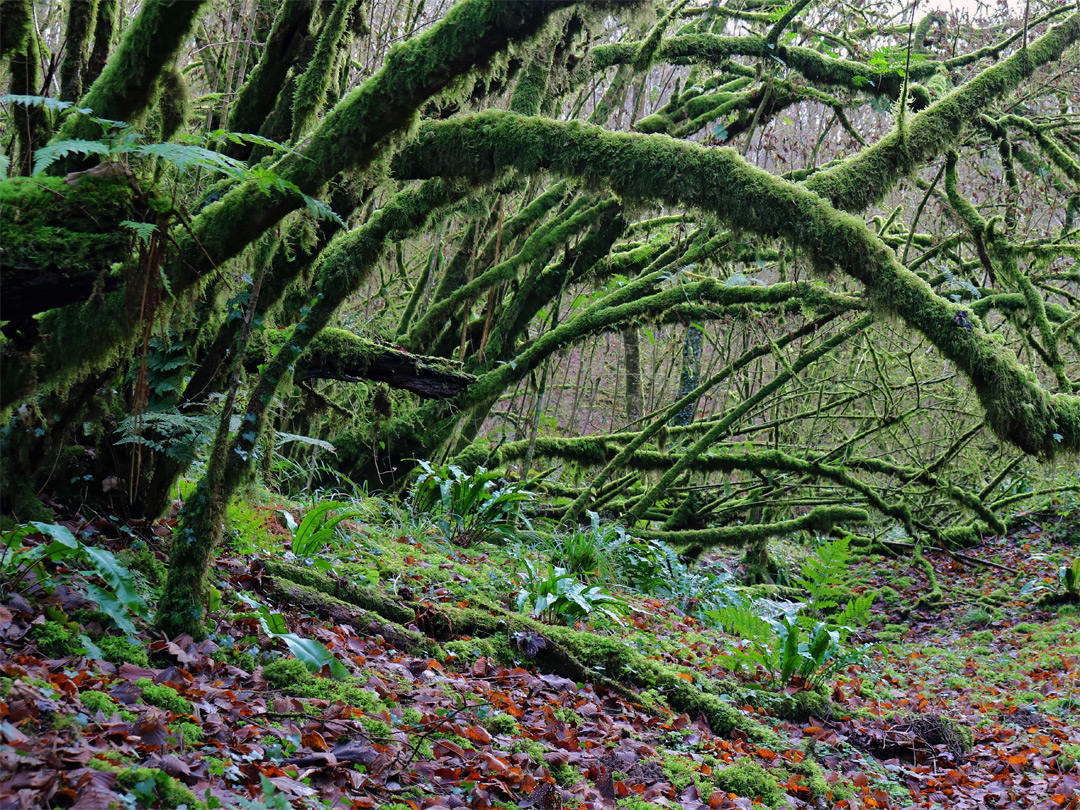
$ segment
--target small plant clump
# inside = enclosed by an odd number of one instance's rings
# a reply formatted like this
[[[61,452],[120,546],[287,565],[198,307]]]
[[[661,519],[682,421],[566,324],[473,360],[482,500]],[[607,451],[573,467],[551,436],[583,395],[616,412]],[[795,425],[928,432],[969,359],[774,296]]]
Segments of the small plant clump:
[[[51,658],[63,658],[75,655],[81,651],[82,647],[76,634],[59,622],[50,620],[35,626],[31,631],[31,637],[35,639],[41,652]]]
[[[95,642],[104,655],[106,660],[115,664],[121,664],[126,663],[141,667],[149,667],[149,656],[145,648],[125,637],[115,636],[106,636]]]
[[[191,702],[181,696],[174,688],[163,684],[158,685],[148,678],[144,678],[136,680],[135,685],[142,689],[140,699],[148,705],[154,706],[165,709],[175,715],[190,715],[192,711]]]

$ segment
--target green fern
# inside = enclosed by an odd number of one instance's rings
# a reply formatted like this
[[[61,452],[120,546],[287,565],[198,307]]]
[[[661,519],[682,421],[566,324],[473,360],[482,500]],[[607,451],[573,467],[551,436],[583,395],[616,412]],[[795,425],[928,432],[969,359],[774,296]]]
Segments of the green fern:
[[[236,144],[250,144],[265,147],[276,153],[299,155],[300,153],[286,145],[265,137],[253,134],[233,132],[219,129],[211,132],[206,136],[207,143],[212,145],[226,142]]]
[[[155,223],[151,222],[136,222],[127,220],[119,222],[119,226],[133,231],[140,242],[145,245],[149,243],[157,227]]]
[[[92,110],[85,108],[75,107],[73,102],[56,99],[49,97],[33,95],[3,94],[0,98],[0,104],[16,104],[28,107],[42,107],[47,110],[61,114],[61,115],[76,112],[90,115]]]
[[[72,139],[51,144],[34,151],[33,175],[38,175],[45,171],[55,162],[72,155],[98,155],[106,159],[112,158],[114,154],[113,148],[108,144],[101,141],[90,141],[78,139]]]
[[[199,449],[208,444],[217,426],[217,418],[211,414],[183,414],[173,408],[160,411],[146,411],[136,416],[129,416],[122,420],[116,431],[120,436],[116,444],[134,444],[144,446],[182,463],[189,463],[194,460]],[[171,393],[171,384],[165,383],[170,385],[170,390],[153,390],[156,395]]]
[[[320,220],[331,220],[344,228],[345,223],[328,204],[305,193],[296,185],[263,166],[250,167],[242,161],[208,147],[215,144],[230,143],[249,143],[265,147],[276,153],[299,155],[294,149],[262,136],[218,130],[211,132],[205,139],[206,147],[192,142],[192,138],[184,138],[184,142],[141,143],[144,135],[130,130],[125,122],[94,117],[90,108],[75,107],[73,103],[42,96],[6,94],[0,96],[0,104],[16,104],[42,107],[61,116],[76,112],[86,115],[102,127],[103,137],[99,140],[71,139],[49,144],[35,151],[32,173],[39,176],[58,161],[74,155],[97,156],[107,161],[135,158],[156,158],[172,166],[181,174],[196,169],[245,181],[253,181],[262,193],[269,194],[274,190],[300,198],[311,215]],[[5,156],[0,162],[0,179],[6,179],[9,161]],[[138,237],[144,238],[143,230],[136,230]]]
[[[849,538],[841,537],[820,546],[815,557],[811,557],[804,563],[802,576],[794,578],[795,584],[807,592],[814,607],[818,610],[826,613],[840,606],[835,597],[837,591],[847,588],[850,582],[849,564],[850,560]]]
[[[145,157],[155,157],[166,161],[172,165],[182,174],[194,168],[198,168],[213,173],[242,178],[250,171],[245,163],[229,156],[197,145],[167,142],[142,145],[135,150],[135,154]]]

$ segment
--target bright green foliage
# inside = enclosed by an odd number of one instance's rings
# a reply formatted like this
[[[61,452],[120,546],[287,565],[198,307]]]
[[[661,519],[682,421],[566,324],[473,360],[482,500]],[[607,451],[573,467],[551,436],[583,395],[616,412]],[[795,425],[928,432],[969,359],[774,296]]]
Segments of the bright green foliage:
[[[263,677],[273,686],[279,689],[288,690],[296,685],[308,683],[312,680],[312,675],[303,662],[297,659],[280,659],[263,667]]]
[[[80,701],[85,709],[92,714],[100,712],[107,718],[118,712],[119,708],[119,704],[109,694],[99,691],[88,690],[80,693],[79,697]]]
[[[743,637],[732,657],[752,670],[760,666],[766,676],[781,686],[788,685],[796,675],[812,684],[820,683],[847,666],[864,663],[862,657],[843,647],[840,629],[818,620],[807,630],[804,622],[792,612],[799,606],[743,602],[706,613],[730,632]]]
[[[327,542],[331,541],[339,524],[344,521],[354,519],[359,516],[358,512],[347,509],[347,504],[336,501],[324,501],[310,509],[298,525],[292,514],[286,510],[280,510],[285,518],[287,526],[293,535],[292,546],[293,553],[302,558],[313,556],[319,552]],[[333,516],[328,513],[336,510],[343,510]]]
[[[816,554],[810,557],[804,562],[802,575],[794,578],[794,584],[806,590],[813,607],[822,612],[827,613],[840,606],[836,599],[836,591],[846,592],[851,577],[848,566],[852,563],[849,547],[850,537],[846,535],[817,546]]]
[[[1074,598],[1080,598],[1080,558],[1076,558],[1069,564],[1062,566],[1059,570],[1059,581],[1065,594]]]
[[[141,700],[146,704],[165,709],[176,715],[189,715],[192,711],[192,705],[188,700],[180,696],[176,689],[163,684],[154,684],[150,678],[143,678],[136,681],[135,685],[142,689]]]
[[[722,790],[744,797],[760,800],[769,807],[776,808],[786,806],[786,794],[769,773],[752,759],[746,758],[716,772],[714,778],[718,787]]]
[[[75,185],[68,185],[60,178],[19,178],[0,180],[0,228],[3,232],[5,271],[22,268],[38,271],[54,271],[100,273],[108,272],[112,264],[126,258],[131,237],[117,226],[120,221],[134,218],[132,189],[126,178],[85,178]]]
[[[195,798],[194,794],[175,779],[158,769],[144,768],[133,768],[117,773],[117,785],[133,794],[140,807],[159,807],[172,810],[185,806],[190,810],[196,810],[206,806]]]
[[[470,474],[453,464],[439,469],[424,461],[420,461],[423,472],[418,478],[411,497],[411,503],[414,514],[431,516],[443,531],[448,542],[463,546],[506,539],[516,533],[520,523],[528,524],[521,507],[533,497],[523,483],[505,482],[498,473],[480,468]]]
[[[67,627],[57,621],[47,621],[33,627],[30,633],[31,637],[36,641],[39,649],[48,658],[63,658],[75,655],[82,649],[78,637]]]
[[[140,644],[132,642],[128,637],[108,636],[96,641],[97,646],[106,660],[118,665],[126,663],[141,667],[149,667],[149,657],[147,652]]]
[[[615,523],[601,524],[598,513],[589,511],[590,524],[587,528],[579,526],[568,532],[557,532],[542,542],[539,546],[555,564],[572,574],[591,582],[612,582],[620,578],[620,570],[625,547],[631,542],[623,527]]]
[[[0,590],[19,592],[25,587],[27,575],[32,575],[38,584],[48,589],[54,588],[54,583],[46,567],[46,563],[62,563],[68,566],[87,566],[94,575],[105,581],[105,588],[84,580],[80,586],[87,596],[98,603],[101,610],[108,614],[123,632],[133,635],[136,631],[131,615],[145,619],[147,606],[135,588],[130,572],[111,552],[81,543],[65,526],[42,523],[33,523],[4,532],[0,538]],[[31,533],[41,533],[51,538],[52,542],[34,547],[24,547],[23,542]]]
[[[625,601],[596,585],[590,586],[580,581],[572,574],[551,564],[537,564],[527,558],[524,562],[526,571],[519,571],[516,577],[520,585],[516,598],[517,609],[528,613],[533,617],[549,623],[561,622],[570,623],[586,618],[595,611],[621,624],[617,613],[627,607]]]
[[[331,674],[335,679],[347,678],[348,673],[340,662],[325,646],[315,639],[302,637],[297,634],[288,631],[288,627],[283,615],[272,611],[247,594],[238,594],[239,598],[255,610],[254,614],[267,634],[283,641],[292,653],[312,672],[319,672],[324,665],[329,666]]]
[[[850,555],[848,538],[844,537],[819,546],[818,553],[804,564],[803,575],[794,581],[810,595],[809,607],[821,614],[835,614],[824,620],[798,614],[806,606],[802,603],[780,603],[767,600],[749,600],[736,594],[728,604],[705,610],[705,616],[742,639],[733,657],[753,668],[760,666],[770,678],[785,686],[797,675],[811,683],[820,683],[846,666],[863,664],[863,658],[843,646],[853,628],[868,621],[873,595],[869,593],[849,599],[839,611],[838,591],[848,592]]]

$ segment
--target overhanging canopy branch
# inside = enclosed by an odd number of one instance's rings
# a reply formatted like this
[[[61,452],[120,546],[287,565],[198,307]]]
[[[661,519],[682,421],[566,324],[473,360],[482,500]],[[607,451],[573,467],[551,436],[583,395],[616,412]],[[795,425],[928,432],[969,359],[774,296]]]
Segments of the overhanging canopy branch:
[[[712,211],[734,228],[782,239],[808,252],[817,266],[838,268],[865,286],[873,307],[898,317],[923,334],[972,381],[993,431],[1029,454],[1050,458],[1062,451],[1080,451],[1080,396],[1050,393],[1002,346],[995,342],[979,322],[970,329],[959,328],[961,306],[937,295],[928,283],[901,265],[892,249],[859,219],[839,211],[814,192],[750,165],[733,148],[710,149],[664,137],[611,132],[579,122],[565,123],[495,111],[424,125],[415,144],[398,155],[393,167],[400,177],[450,177],[489,178],[508,166],[530,173],[551,171],[608,186],[628,199],[660,201]],[[1070,20],[1080,34],[1080,13]]]

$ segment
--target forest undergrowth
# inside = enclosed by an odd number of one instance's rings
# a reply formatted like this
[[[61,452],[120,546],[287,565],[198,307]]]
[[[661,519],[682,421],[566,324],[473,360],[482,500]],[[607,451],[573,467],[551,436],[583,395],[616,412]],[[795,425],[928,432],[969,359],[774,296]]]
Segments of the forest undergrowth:
[[[1080,790],[1080,613],[1076,603],[1080,532],[1075,505],[1057,504],[1018,519],[1012,532],[956,554],[924,548],[915,558],[849,548],[846,540],[791,538],[771,544],[774,584],[743,588],[737,552],[710,553],[691,565],[602,521],[564,533],[511,525],[491,511],[463,537],[457,516],[437,513],[430,496],[423,512],[368,497],[303,505],[264,495],[232,504],[225,548],[214,567],[207,639],[154,635],[142,619],[162,584],[166,547],[183,539],[166,521],[148,530],[106,518],[62,520],[6,532],[0,612],[0,803],[5,808],[459,808],[854,808],[1077,807]]]

